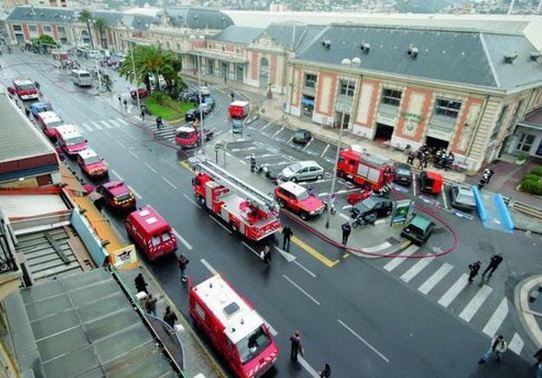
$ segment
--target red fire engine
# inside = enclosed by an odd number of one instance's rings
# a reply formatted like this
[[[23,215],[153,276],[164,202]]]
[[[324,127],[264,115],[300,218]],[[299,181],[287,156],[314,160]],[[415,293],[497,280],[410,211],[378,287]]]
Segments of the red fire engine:
[[[394,165],[389,159],[380,156],[367,153],[363,151],[362,147],[354,145],[349,148],[340,151],[339,160],[337,167],[337,176],[347,178],[360,185],[368,185],[373,190],[385,191],[389,189],[393,180],[394,172]]]
[[[278,350],[269,328],[261,317],[247,300],[242,298],[220,275],[216,275],[190,289],[189,296],[189,312],[198,328],[207,336],[211,344],[222,356],[237,377],[248,378],[260,377],[272,367],[278,356]]]
[[[192,157],[191,162],[196,174],[192,181],[195,199],[203,206],[209,209],[229,224],[234,231],[238,231],[250,240],[260,240],[278,231],[281,227],[279,219],[279,208],[274,199],[266,195],[245,183],[215,164],[207,160],[203,161]]]

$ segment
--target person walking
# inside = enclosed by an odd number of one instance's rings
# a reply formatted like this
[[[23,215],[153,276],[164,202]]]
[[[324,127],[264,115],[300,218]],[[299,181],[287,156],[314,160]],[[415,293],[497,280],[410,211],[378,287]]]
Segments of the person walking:
[[[270,263],[272,258],[271,254],[271,250],[269,246],[265,246],[263,251],[261,253],[261,257],[265,264],[269,264]]]
[[[351,226],[349,222],[345,222],[341,227],[342,231],[342,245],[346,245],[350,234],[351,232]]]
[[[230,93],[231,101],[233,102],[235,98],[235,95],[233,91]]]
[[[494,170],[492,169],[487,169],[487,183],[489,184],[491,179],[494,174]]]
[[[472,283],[474,278],[478,275],[481,265],[480,261],[476,261],[475,263],[469,264],[468,269],[469,267],[470,273],[468,278],[468,282],[471,283]]]
[[[414,161],[415,155],[414,151],[410,150],[408,152],[407,160],[407,164],[412,165],[413,165]]]
[[[134,280],[136,289],[138,293],[140,292],[144,292],[147,294],[149,294],[146,287],[147,287],[147,284],[142,274],[143,273],[139,273]]]
[[[303,349],[301,343],[301,338],[300,333],[299,331],[295,331],[295,333],[290,337],[291,347],[291,352],[290,356],[292,361],[297,362],[298,362],[298,355],[304,356],[303,355]]]
[[[189,262],[189,261],[182,253],[179,257],[178,261],[178,265],[181,272],[181,280],[183,283],[186,282],[186,278],[185,273],[186,268]]]
[[[157,129],[160,130],[163,125],[162,118],[159,116],[158,116],[155,121],[156,123]]]
[[[149,294],[146,300],[145,305],[145,310],[146,312],[155,316],[157,315],[156,312],[156,307],[157,299],[150,294]]]
[[[507,344],[504,339],[503,335],[498,335],[493,338],[491,342],[489,350],[482,356],[478,362],[480,364],[484,364],[492,355],[496,355],[496,361],[499,362],[502,360],[502,355],[507,349]]]
[[[254,154],[252,153],[250,156],[250,168],[251,172],[255,172],[256,170],[256,159]]]
[[[503,260],[502,256],[498,254],[494,254],[496,255],[491,256],[490,262],[486,269],[484,271],[482,275],[483,276],[485,276],[489,271],[488,278],[490,278],[494,272]]]
[[[175,322],[179,321],[175,313],[172,311],[171,310],[170,306],[167,306],[165,312],[163,319],[170,327],[174,329],[175,325]]]
[[[123,100],[124,110],[127,111],[128,107],[128,102],[126,98]]]
[[[292,229],[288,226],[284,226],[282,233],[283,238],[282,249],[286,251],[289,251],[290,245],[290,240],[293,233]]]
[[[330,366],[327,362],[326,364],[325,362],[324,367],[319,373],[319,377],[322,378],[330,378],[331,376],[331,371]]]
[[[120,94],[118,97],[119,106],[123,105],[122,104],[122,99]]]
[[[140,117],[142,120],[143,122],[145,119],[145,110],[144,105],[141,105],[140,110]]]
[[[485,172],[482,176],[478,185],[479,190],[480,190],[487,184],[489,177]]]

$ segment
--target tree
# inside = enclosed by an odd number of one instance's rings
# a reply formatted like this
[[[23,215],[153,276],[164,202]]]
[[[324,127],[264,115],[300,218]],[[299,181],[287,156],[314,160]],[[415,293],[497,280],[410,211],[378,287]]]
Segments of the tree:
[[[104,43],[104,37],[103,39],[104,34],[109,28],[109,26],[105,18],[101,17],[98,17],[93,20],[94,27],[95,29],[98,33],[100,45],[103,48],[107,48],[107,36],[105,39],[105,46]]]
[[[43,34],[41,35],[35,39],[40,45],[51,47],[56,47],[57,45],[57,43],[52,36],[45,34]]]
[[[89,35],[92,50],[93,48],[94,50],[94,45],[92,37],[90,23],[92,22],[93,18],[92,14],[89,10],[84,10],[79,13],[78,19],[81,23],[82,22],[86,23],[88,35]]]

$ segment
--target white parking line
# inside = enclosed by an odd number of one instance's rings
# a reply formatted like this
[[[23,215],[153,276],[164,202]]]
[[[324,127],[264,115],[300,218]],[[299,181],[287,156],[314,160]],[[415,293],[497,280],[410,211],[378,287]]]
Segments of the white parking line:
[[[142,196],[137,193],[131,186],[127,185],[128,188],[133,192],[136,197],[140,200],[142,199]],[[124,181],[123,179],[122,181]]]
[[[468,322],[471,320],[482,305],[491,293],[493,289],[487,285],[483,285],[465,307],[460,314],[459,317],[463,319]]]
[[[273,138],[275,138],[276,134],[277,135],[284,130],[285,127],[283,127],[285,126],[281,127],[281,129],[280,129],[271,136]]]
[[[220,226],[230,234],[233,232],[220,222],[220,221],[210,214],[209,217],[216,223]]]
[[[206,260],[202,258],[200,261],[213,275],[217,275],[218,273]]]
[[[427,294],[453,269],[452,265],[448,263],[444,263],[441,267],[426,280],[418,289],[422,294]]]
[[[121,146],[122,148],[126,148],[126,146],[121,142],[117,140],[115,142]]]
[[[359,340],[386,362],[389,363],[389,359],[386,357],[357,333],[340,319],[336,320],[346,329],[351,333]]]
[[[177,190],[178,188],[170,181],[165,177],[163,176],[160,177],[169,185],[174,189]]]
[[[321,192],[323,193],[319,193],[318,196],[321,197],[328,196],[329,193],[327,192]]]
[[[448,209],[448,207],[446,195],[446,191],[444,190],[442,190],[441,193],[443,200],[445,210],[446,209]]]
[[[285,275],[283,275],[284,278],[300,291],[316,304],[319,306],[320,306],[320,302],[319,302],[306,291],[297,284],[287,276]]]
[[[260,132],[264,130],[269,126],[273,123],[272,122],[268,122],[264,127],[260,129]]]
[[[350,217],[342,213],[339,213],[338,215],[347,220],[350,221]]]
[[[324,150],[320,156],[321,159],[325,154],[329,148],[330,146],[331,145],[327,144]]]
[[[462,274],[458,280],[447,290],[437,302],[444,307],[448,307],[459,294],[468,284],[468,274]]]
[[[346,205],[341,208],[344,210],[349,209],[353,207],[353,205]]]
[[[147,163],[145,162],[144,161],[144,165],[148,168],[155,173],[157,173],[157,170],[155,169]]]
[[[82,126],[88,131],[93,131],[94,129],[86,123],[83,123]]]
[[[308,274],[314,278],[316,278],[316,275],[311,271],[296,260],[293,260],[293,262]]]
[[[419,273],[428,265],[434,260],[434,256],[430,258],[424,258],[420,259],[417,263],[404,273],[400,278],[402,280],[407,283],[411,280]]]
[[[390,261],[383,267],[386,271],[390,272],[392,271],[398,266],[405,261],[407,257],[411,255],[419,249],[419,247],[415,245],[411,245],[404,251],[397,256],[399,257],[394,258]]]
[[[115,176],[121,181],[125,181],[124,180],[114,169],[110,169],[111,173]]]
[[[315,138],[311,138],[311,140],[306,144],[302,150],[304,152],[312,143],[314,139]]]
[[[508,308],[508,300],[505,296],[502,300],[493,314],[489,320],[483,328],[483,332],[490,337],[494,337],[497,331],[501,326],[503,322],[508,314],[509,309]]]
[[[192,245],[185,240],[174,228],[173,231],[173,232],[177,238],[188,250],[192,250],[193,249]]]

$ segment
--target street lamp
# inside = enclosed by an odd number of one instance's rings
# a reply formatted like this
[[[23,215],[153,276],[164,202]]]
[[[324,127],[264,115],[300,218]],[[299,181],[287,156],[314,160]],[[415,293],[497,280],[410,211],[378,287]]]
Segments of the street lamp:
[[[330,226],[331,209],[334,203],[335,199],[335,192],[337,173],[337,167],[339,159],[342,140],[343,130],[343,126],[345,118],[345,113],[344,108],[341,115],[338,144],[337,145],[334,167],[329,198],[329,203],[327,207],[326,216],[326,221],[325,225],[326,229]],[[346,58],[341,61],[341,64],[345,66],[360,66],[361,62],[360,58],[356,57],[351,60]],[[350,81],[348,78],[346,81],[346,94],[347,96],[350,88]]]

